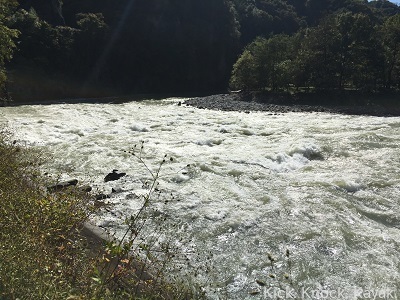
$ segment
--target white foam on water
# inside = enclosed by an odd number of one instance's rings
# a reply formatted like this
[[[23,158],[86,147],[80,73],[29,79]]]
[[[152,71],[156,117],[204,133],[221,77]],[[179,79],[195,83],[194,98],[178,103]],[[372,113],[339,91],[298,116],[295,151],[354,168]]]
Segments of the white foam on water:
[[[163,197],[154,201],[154,207],[179,224],[179,228],[167,234],[180,236],[192,241],[187,245],[182,244],[182,249],[195,250],[201,259],[191,261],[191,265],[199,265],[212,254],[212,272],[200,274],[196,279],[205,285],[209,299],[265,299],[265,289],[254,281],[264,280],[268,286],[288,286],[282,276],[288,269],[284,252],[289,248],[291,255],[291,272],[294,287],[334,289],[367,289],[387,287],[400,291],[400,144],[399,118],[386,118],[315,113],[290,113],[272,116],[267,113],[250,113],[211,111],[176,105],[181,99],[168,99],[164,101],[150,101],[119,104],[64,104],[60,105],[8,107],[0,108],[1,120],[14,130],[18,143],[41,148],[54,156],[45,167],[46,171],[67,178],[77,178],[94,186],[99,192],[110,193],[113,187],[122,191],[111,195],[109,210],[102,210],[94,219],[97,224],[119,232],[123,230],[123,218],[135,213],[141,206],[141,196],[147,192],[143,184],[151,179],[149,172],[131,155],[126,152],[136,146],[135,154],[139,153],[142,140],[145,144],[141,156],[155,173],[165,154],[174,159],[164,165],[161,171],[160,188],[165,195],[173,194],[176,200],[165,205]],[[129,175],[117,181],[105,183],[103,179],[114,168]],[[276,257],[276,266],[272,271],[267,252]],[[280,281],[268,277],[271,272],[276,273]],[[260,292],[257,297],[249,294],[254,289]]]

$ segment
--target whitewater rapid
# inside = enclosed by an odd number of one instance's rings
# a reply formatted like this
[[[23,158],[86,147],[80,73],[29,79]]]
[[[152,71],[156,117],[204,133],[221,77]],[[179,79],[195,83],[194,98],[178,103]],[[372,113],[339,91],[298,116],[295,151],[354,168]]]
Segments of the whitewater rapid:
[[[51,155],[52,159],[42,168],[62,180],[74,178],[91,185],[100,193],[110,193],[112,188],[118,191],[107,200],[111,205],[92,218],[94,223],[117,233],[124,229],[121,219],[134,213],[141,205],[137,196],[144,193],[143,184],[149,177],[148,171],[125,151],[144,142],[143,157],[151,170],[156,170],[164,156],[174,158],[161,169],[160,189],[178,200],[165,205],[165,198],[156,199],[154,205],[180,225],[175,233],[191,244],[181,246],[195,252],[199,260],[192,265],[210,259],[210,271],[190,280],[200,280],[206,288],[208,299],[271,299],[297,297],[307,299],[372,299],[380,293],[388,299],[398,299],[400,292],[400,118],[353,116],[322,113],[296,113],[276,114],[256,112],[249,113],[212,111],[177,105],[181,98],[116,104],[71,104],[37,105],[0,108],[0,121],[13,130],[18,143],[37,148]],[[128,174],[121,180],[105,183],[103,177],[114,169]],[[273,270],[268,257],[268,252],[276,259]],[[286,250],[290,251],[290,268],[285,256]],[[292,285],[283,277],[290,274]],[[276,274],[279,279],[271,278],[269,274]]]

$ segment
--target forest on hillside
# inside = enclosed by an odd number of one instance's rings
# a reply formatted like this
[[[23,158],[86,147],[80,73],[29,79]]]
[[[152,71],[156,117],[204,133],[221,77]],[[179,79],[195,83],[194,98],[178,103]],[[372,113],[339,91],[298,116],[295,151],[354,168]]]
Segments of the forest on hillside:
[[[373,92],[400,89],[400,7],[386,0],[371,1],[363,0],[121,0],[0,0],[0,80],[2,97],[28,97],[49,90],[47,97],[75,97],[89,95],[117,95],[139,93],[215,93],[232,89],[281,91],[286,90],[334,90],[349,89]]]

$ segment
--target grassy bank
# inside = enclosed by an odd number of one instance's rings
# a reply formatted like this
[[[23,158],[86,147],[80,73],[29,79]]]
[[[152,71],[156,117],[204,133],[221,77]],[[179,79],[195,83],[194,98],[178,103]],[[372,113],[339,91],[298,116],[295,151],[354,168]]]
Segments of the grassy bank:
[[[113,244],[99,245],[94,248],[88,246],[88,236],[82,233],[82,226],[93,209],[90,196],[76,188],[68,189],[55,193],[50,193],[43,187],[50,183],[37,171],[42,159],[34,150],[21,147],[11,142],[10,135],[2,130],[0,134],[0,284],[0,299],[70,299],[189,299],[193,297],[186,292],[183,286],[172,284],[164,278],[155,279],[142,273],[138,277],[137,268],[142,266],[139,261],[133,259],[129,251],[123,251]]]

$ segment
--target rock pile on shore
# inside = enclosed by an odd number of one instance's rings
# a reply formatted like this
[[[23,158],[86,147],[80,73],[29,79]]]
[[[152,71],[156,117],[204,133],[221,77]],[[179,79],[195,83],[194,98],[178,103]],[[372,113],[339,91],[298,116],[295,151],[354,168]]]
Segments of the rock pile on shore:
[[[202,109],[208,109],[226,111],[239,111],[247,113],[258,111],[270,112],[271,113],[276,114],[292,112],[321,112],[342,114],[357,115],[386,116],[400,116],[400,108],[396,110],[386,108],[382,106],[373,105],[371,106],[344,106],[322,105],[310,105],[294,104],[289,100],[281,99],[277,99],[277,102],[270,99],[267,103],[264,98],[259,98],[256,96],[243,93],[233,93],[231,94],[222,94],[193,98],[185,101],[185,105],[193,106]]]

